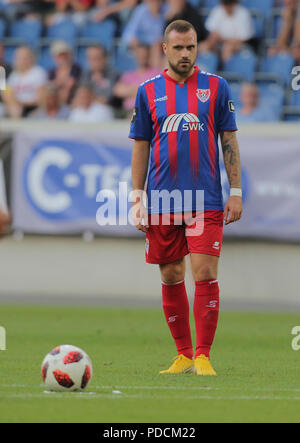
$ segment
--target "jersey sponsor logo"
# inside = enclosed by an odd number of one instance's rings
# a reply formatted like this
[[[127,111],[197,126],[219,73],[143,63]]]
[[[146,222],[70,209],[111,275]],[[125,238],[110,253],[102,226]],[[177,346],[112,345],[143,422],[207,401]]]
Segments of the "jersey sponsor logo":
[[[165,96],[158,98],[154,99],[154,102],[160,102],[168,100],[168,96],[165,95]]]
[[[211,93],[210,89],[197,89],[196,93],[197,97],[202,103],[206,103],[210,98]]]
[[[182,120],[185,122],[182,126],[182,130],[185,131],[191,130],[204,131],[204,123],[201,123],[196,115],[192,113],[184,113],[180,114],[173,114],[167,117],[163,124],[162,133],[177,132],[180,124]]]

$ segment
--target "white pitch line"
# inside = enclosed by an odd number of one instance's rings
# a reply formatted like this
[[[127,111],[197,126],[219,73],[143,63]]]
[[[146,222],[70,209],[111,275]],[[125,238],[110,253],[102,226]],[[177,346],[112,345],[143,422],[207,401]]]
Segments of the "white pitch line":
[[[144,390],[190,390],[194,391],[195,390],[218,391],[229,390],[242,391],[267,392],[271,391],[278,392],[300,392],[300,388],[259,388],[255,388],[223,387],[216,387],[194,386],[185,386],[187,387],[181,386],[139,386],[113,385],[111,386],[95,386],[95,389],[122,389],[139,390],[137,389]]]
[[[158,400],[183,400],[183,397],[173,397],[165,396],[156,397],[133,394],[123,394],[118,396],[111,394],[96,394],[90,395],[87,393],[53,393],[53,399],[62,399],[60,398],[68,399],[97,399],[101,398],[110,399],[132,399],[149,400],[153,399]],[[276,401],[300,401],[300,397],[283,397],[261,396],[219,396],[202,395],[198,396],[185,396],[184,399],[187,400],[212,400],[216,401],[243,400],[249,401],[254,400],[254,401],[259,400],[267,401],[265,400]],[[0,396],[3,398],[11,398],[28,399],[40,398],[48,399],[52,397],[44,394],[5,394]]]
[[[260,392],[268,392],[272,391],[277,392],[300,392],[300,388],[263,388],[223,387],[196,386],[158,386],[160,385],[152,386],[144,386],[111,385],[112,386],[104,385],[99,385],[90,387],[98,390],[104,389],[109,390],[119,389],[130,390],[175,390],[182,391],[186,390],[197,391],[224,391],[228,390],[233,391]],[[34,389],[38,386],[34,384],[29,385],[23,384],[0,384],[0,387],[9,388],[27,388]],[[80,394],[89,394],[89,392],[84,392],[84,391]],[[38,385],[42,388],[44,388],[43,384]]]

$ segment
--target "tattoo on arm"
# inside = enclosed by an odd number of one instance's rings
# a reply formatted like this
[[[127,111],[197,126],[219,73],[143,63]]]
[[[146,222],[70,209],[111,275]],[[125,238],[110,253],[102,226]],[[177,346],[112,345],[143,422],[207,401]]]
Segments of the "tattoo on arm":
[[[235,133],[224,132],[221,134],[222,152],[223,150],[224,163],[230,185],[230,187],[241,187],[241,173],[240,158],[238,142]]]

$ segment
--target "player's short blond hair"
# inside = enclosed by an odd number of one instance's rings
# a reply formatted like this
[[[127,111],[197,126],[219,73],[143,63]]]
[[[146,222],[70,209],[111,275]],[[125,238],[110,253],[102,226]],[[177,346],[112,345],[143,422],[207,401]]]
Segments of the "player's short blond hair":
[[[184,20],[176,20],[172,22],[166,27],[164,34],[164,42],[167,42],[169,33],[174,30],[179,33],[187,33],[188,31],[193,30],[197,36],[196,28],[195,30],[194,26],[189,22]]]

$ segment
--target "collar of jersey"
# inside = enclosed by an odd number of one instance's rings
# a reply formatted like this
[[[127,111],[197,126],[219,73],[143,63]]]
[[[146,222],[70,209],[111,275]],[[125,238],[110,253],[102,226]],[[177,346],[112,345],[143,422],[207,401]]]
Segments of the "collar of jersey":
[[[169,75],[167,72],[168,68],[164,69],[163,74],[163,75],[165,78],[165,79],[173,82],[177,84],[181,87],[188,81],[193,79],[198,73],[199,72],[199,68],[196,66],[194,66],[194,71],[192,75],[191,75],[182,83],[177,82],[177,81],[170,76]]]

